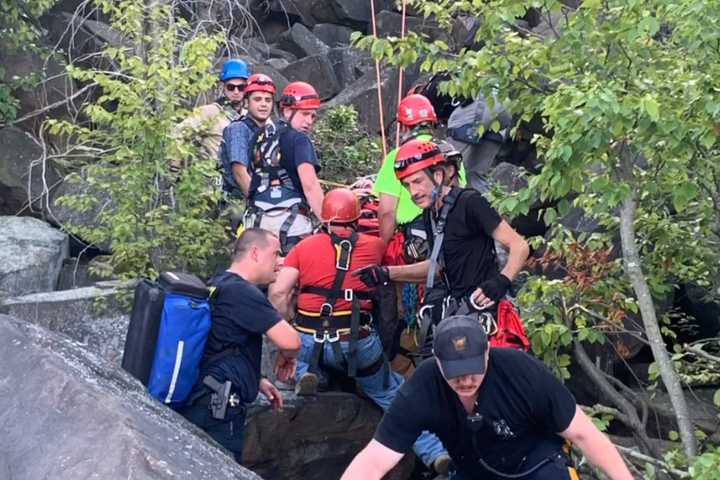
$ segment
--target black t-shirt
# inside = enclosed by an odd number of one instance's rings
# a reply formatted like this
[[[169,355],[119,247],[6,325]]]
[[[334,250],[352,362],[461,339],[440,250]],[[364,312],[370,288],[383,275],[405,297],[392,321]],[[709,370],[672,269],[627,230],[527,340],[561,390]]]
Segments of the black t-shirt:
[[[523,352],[505,348],[491,348],[486,376],[480,388],[475,411],[483,417],[482,428],[474,434],[469,426],[468,415],[458,397],[443,378],[434,358],[428,359],[421,364],[410,379],[402,386],[378,427],[374,438],[388,448],[401,453],[407,452],[424,429],[438,435],[464,479],[481,478],[482,468],[478,467],[478,456],[498,470],[509,473],[515,472],[525,456],[538,444],[552,442],[563,443],[557,433],[567,429],[576,412],[576,402],[572,395],[540,361]]]
[[[444,264],[444,273],[449,283],[451,296],[458,298],[471,294],[481,283],[497,274],[499,270],[497,265],[494,241],[492,234],[502,220],[499,215],[479,192],[466,188],[458,197],[447,218],[442,249]],[[430,209],[426,209],[423,214],[428,232],[432,232],[431,213]],[[429,235],[431,249],[434,242],[433,234]]]
[[[244,402],[252,402],[257,397],[260,378],[262,343],[262,335],[282,318],[257,287],[236,274],[227,271],[214,276],[208,283],[217,287],[213,302],[212,323],[204,354],[204,360],[230,349],[235,351],[212,362],[201,372],[200,379],[209,373],[220,382],[230,380],[234,389],[240,396]]]
[[[304,197],[304,193],[297,169],[302,163],[308,163],[314,166],[316,172],[320,172],[320,163],[314,146],[308,135],[292,128],[285,122],[280,121],[276,127],[282,130],[279,135],[279,146],[281,154],[280,161],[280,166],[286,170],[296,190]],[[250,187],[251,197],[255,193],[260,185],[260,177],[253,174]]]

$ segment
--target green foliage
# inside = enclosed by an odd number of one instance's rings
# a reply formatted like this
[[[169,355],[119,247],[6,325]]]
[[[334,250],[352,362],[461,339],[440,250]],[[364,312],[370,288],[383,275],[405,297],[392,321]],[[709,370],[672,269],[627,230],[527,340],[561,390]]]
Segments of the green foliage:
[[[100,211],[93,226],[74,225],[70,228],[82,238],[97,244],[111,242],[113,251],[104,273],[127,278],[157,274],[160,269],[185,268],[200,274],[209,273],[209,260],[222,251],[224,236],[222,224],[214,219],[219,193],[208,188],[209,179],[215,175],[216,159],[201,158],[197,145],[184,142],[174,134],[174,128],[189,112],[179,107],[181,100],[192,98],[212,88],[215,80],[211,74],[211,61],[218,46],[218,38],[201,35],[185,41],[180,33],[185,23],[172,17],[169,8],[155,4],[147,10],[142,0],[98,1],[99,6],[114,19],[113,24],[136,49],[107,48],[104,53],[120,66],[117,72],[68,68],[71,76],[80,81],[95,81],[99,87],[99,97],[84,109],[90,121],[86,126],[60,121],[49,121],[50,132],[67,134],[78,141],[77,150],[96,152],[98,157],[84,167],[82,178],[88,185],[87,193],[65,197],[60,201],[79,211]],[[176,179],[169,176],[168,159],[181,155],[192,160]]]
[[[690,475],[693,480],[720,480],[720,447],[716,446],[696,458],[690,467],[689,470]]]
[[[358,127],[357,113],[353,106],[339,106],[324,113],[314,128],[314,138],[317,144],[318,151],[322,153],[322,175],[324,179],[342,184],[351,184],[359,177],[375,173],[378,167],[378,162],[382,155],[382,151],[378,139],[373,139]]]
[[[26,52],[38,53],[42,50],[38,42],[42,34],[38,21],[39,17],[50,9],[57,0],[28,0],[20,2],[13,0],[0,0],[0,48],[7,54]],[[0,124],[15,118],[17,111],[17,100],[12,93],[16,88],[20,87],[23,79],[14,76],[11,72],[7,72],[4,67],[0,65]]]

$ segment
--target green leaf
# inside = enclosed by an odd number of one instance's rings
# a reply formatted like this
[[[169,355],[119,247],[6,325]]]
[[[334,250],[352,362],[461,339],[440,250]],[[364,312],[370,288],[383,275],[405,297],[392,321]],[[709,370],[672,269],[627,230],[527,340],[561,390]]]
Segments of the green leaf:
[[[713,402],[716,406],[720,408],[720,389],[718,389],[715,393],[713,397]]]
[[[692,200],[696,198],[699,192],[698,187],[693,183],[686,181],[673,189],[672,196],[673,205],[678,212],[682,212]]]
[[[656,123],[659,119],[659,106],[656,100],[650,95],[646,95],[641,102],[642,107],[649,117]]]

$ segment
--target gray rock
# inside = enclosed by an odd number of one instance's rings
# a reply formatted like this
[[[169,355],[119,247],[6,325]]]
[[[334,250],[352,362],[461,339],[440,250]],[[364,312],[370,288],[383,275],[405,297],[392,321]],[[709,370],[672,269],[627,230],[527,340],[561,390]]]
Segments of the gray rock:
[[[348,86],[364,75],[372,71],[374,63],[369,53],[365,51],[350,47],[341,47],[331,49],[328,56],[341,88]]]
[[[453,39],[451,35],[437,24],[435,21],[420,17],[410,16],[406,16],[406,32],[412,31],[419,34],[422,33],[427,35],[433,40],[442,40],[451,46]],[[400,37],[402,30],[402,15],[396,12],[385,10],[377,13],[376,20],[378,36],[383,37],[393,36]]]
[[[329,392],[309,397],[298,397],[290,392],[284,392],[285,409],[279,413],[271,412],[265,399],[261,395],[250,410],[247,427],[243,463],[264,477],[291,480],[321,480],[339,477],[357,452],[361,450],[370,439],[382,415],[381,411],[367,400],[348,393]],[[408,459],[385,478],[407,478],[412,466],[412,454]]]
[[[243,44],[251,45],[259,54],[259,60],[264,61],[274,58],[278,58],[286,60],[289,63],[297,60],[297,56],[294,54],[281,48],[276,44],[269,44],[259,38],[248,38],[243,41]]]
[[[577,233],[592,233],[600,231],[603,229],[598,220],[592,217],[587,216],[584,210],[579,207],[572,207],[565,216],[563,216],[558,222],[571,231]]]
[[[107,479],[179,479],[208,480],[220,478],[247,480],[257,480],[261,477],[238,465],[203,433],[169,409],[149,397],[140,383],[118,367],[114,367],[66,338],[29,323],[4,315],[0,315],[0,409],[0,423],[3,433],[0,437],[0,475],[17,480],[98,478]]]
[[[49,220],[66,231],[73,232],[73,226],[90,227],[98,225],[101,212],[113,211],[115,207],[115,201],[107,191],[101,191],[99,187],[92,185],[87,179],[87,174],[84,170],[79,177],[75,177],[71,180],[66,179],[53,193],[48,214]],[[64,197],[71,197],[73,196],[88,196],[98,200],[86,211],[79,211],[58,201]],[[91,245],[102,252],[107,253],[111,252],[112,248],[111,242],[108,240],[98,244]],[[78,239],[88,244],[88,239]]]
[[[47,198],[46,186],[49,191],[58,181],[60,177],[52,164],[42,165],[42,150],[28,134],[15,127],[7,127],[0,129],[0,183],[0,215],[21,215],[39,214]]]
[[[125,338],[129,321],[127,301],[132,299],[128,283],[108,282],[99,282],[94,286],[54,292],[31,294],[7,299],[0,303],[0,311],[39,325],[46,329],[66,335],[79,344],[99,355],[109,362],[119,365],[121,361]]]
[[[306,27],[300,23],[295,23],[288,31],[281,35],[277,43],[279,47],[294,54],[298,57],[302,57],[315,55],[326,54],[330,48],[325,43],[318,38]]]
[[[271,0],[268,5],[271,12],[285,16],[297,17],[304,25],[311,27],[315,25],[315,19],[313,15],[313,8],[317,0]]]
[[[67,290],[80,287],[85,287],[90,286],[103,279],[90,273],[90,265],[93,261],[85,257],[76,257],[66,258],[63,262],[59,276],[57,286],[57,290]]]
[[[314,35],[328,46],[332,48],[335,47],[347,46],[350,42],[350,38],[353,31],[351,28],[330,23],[321,23],[314,26],[312,31]]]
[[[527,187],[528,181],[526,173],[522,168],[512,164],[503,162],[494,167],[490,173],[490,178],[495,182],[500,183],[508,192],[517,192],[522,189]],[[489,144],[494,142],[485,142]]]
[[[291,62],[289,62],[283,58],[271,58],[266,61],[267,65],[268,65],[277,70],[281,70],[287,67],[290,63]]]
[[[87,14],[78,16],[73,13],[61,12],[52,16],[49,34],[54,43],[70,55],[74,62],[83,66],[104,69],[117,69],[117,63],[105,56],[96,55],[108,46],[119,48],[129,48],[133,46],[127,41],[119,31],[103,22],[90,19]]]
[[[365,1],[351,0],[332,0],[330,3],[336,16],[340,23],[348,25],[363,23],[369,23],[371,20],[371,10],[370,3]],[[375,11],[378,12],[389,6],[393,2],[380,0],[375,3]]]
[[[29,217],[6,217],[0,217],[0,289],[11,295],[20,295],[28,293],[54,290],[58,279],[63,260],[69,256],[69,244],[67,235],[53,228],[41,220]]]
[[[326,100],[336,95],[340,90],[340,86],[330,61],[327,55],[315,55],[306,57],[292,63],[282,70],[282,74],[290,81],[302,81],[307,82],[314,86],[322,100]]]
[[[21,87],[13,90],[13,95],[19,102],[17,118],[64,100],[75,87],[75,81],[68,76],[63,65],[59,63],[57,59],[51,56],[39,55],[35,53],[11,53],[0,45],[0,63],[4,68],[4,75],[0,78],[3,82],[8,84],[16,79],[24,78],[28,82]],[[39,115],[20,124],[25,130],[35,130],[46,117],[43,115]],[[65,105],[61,105],[46,113],[56,114]]]
[[[374,132],[380,132],[380,121],[377,94],[377,83],[374,69],[347,87],[323,107],[328,109],[343,105],[353,105],[358,113],[358,123],[364,126],[367,131]],[[397,82],[398,76],[397,69],[386,68],[381,71],[381,80],[380,84],[383,92],[383,106],[385,126],[389,125],[390,121],[394,116],[397,105]]]

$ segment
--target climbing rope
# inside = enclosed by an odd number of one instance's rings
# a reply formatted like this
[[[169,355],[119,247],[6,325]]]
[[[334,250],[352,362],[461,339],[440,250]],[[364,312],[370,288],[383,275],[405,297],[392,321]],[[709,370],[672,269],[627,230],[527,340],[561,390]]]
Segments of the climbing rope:
[[[403,78],[404,70],[402,66],[399,67],[397,102],[398,100],[398,109],[400,102],[403,97]],[[403,0],[402,4],[401,25],[401,39],[404,39],[406,31],[406,12],[407,0]],[[396,136],[395,143],[397,149],[400,145],[400,123],[396,121]]]
[[[376,58],[375,63],[376,75],[377,91],[379,114],[379,118],[383,152],[383,158],[387,157],[387,148],[385,131],[384,116],[382,98],[382,91],[380,73],[380,63]],[[374,39],[377,39],[376,17],[374,0],[370,0],[371,9],[372,29]]]

